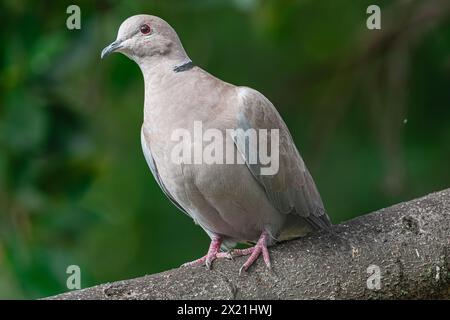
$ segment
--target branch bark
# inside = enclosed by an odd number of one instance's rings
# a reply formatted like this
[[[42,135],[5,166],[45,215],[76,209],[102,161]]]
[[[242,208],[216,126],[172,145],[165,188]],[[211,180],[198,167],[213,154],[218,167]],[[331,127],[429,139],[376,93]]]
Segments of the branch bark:
[[[450,188],[440,192],[374,212],[335,226],[332,233],[318,233],[299,239],[279,244],[270,249],[273,270],[269,271],[260,260],[245,275],[239,276],[238,271],[244,261],[241,257],[231,261],[214,261],[213,270],[208,271],[201,267],[189,267],[176,269],[139,278],[98,285],[94,287],[62,294],[48,299],[427,299],[431,298],[446,299],[450,298]],[[369,272],[377,269],[369,266],[378,266],[381,274],[380,289],[368,289],[367,281],[371,276]]]

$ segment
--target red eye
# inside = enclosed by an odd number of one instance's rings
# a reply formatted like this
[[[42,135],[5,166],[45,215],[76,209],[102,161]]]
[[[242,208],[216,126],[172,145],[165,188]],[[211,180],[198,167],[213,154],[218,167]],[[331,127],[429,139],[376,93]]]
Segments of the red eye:
[[[148,24],[144,24],[140,26],[140,32],[143,34],[149,34],[151,31],[151,29],[149,25]]]

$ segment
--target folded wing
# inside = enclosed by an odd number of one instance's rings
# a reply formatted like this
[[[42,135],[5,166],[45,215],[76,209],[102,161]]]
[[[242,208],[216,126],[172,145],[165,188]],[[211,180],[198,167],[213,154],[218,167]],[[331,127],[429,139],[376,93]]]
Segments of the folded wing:
[[[294,143],[286,125],[277,111],[270,101],[257,91],[246,87],[239,87],[238,126],[237,133],[233,139],[239,151],[244,158],[249,169],[258,182],[262,185],[269,200],[280,213],[299,216],[315,229],[328,229],[331,225],[330,220],[326,213],[319,193],[314,182],[303,161]],[[246,129],[267,129],[267,143],[269,152],[275,141],[271,141],[270,129],[279,129],[279,168],[275,174],[268,175],[262,174],[261,169],[265,167],[260,162],[254,163],[249,159],[249,154],[250,143],[247,135],[243,136]]]

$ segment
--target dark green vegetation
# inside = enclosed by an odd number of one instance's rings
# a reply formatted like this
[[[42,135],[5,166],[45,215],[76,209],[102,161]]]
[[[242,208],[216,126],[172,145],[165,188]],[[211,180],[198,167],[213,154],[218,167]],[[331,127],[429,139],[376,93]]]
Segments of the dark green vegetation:
[[[450,178],[450,9],[448,1],[356,1],[344,0],[262,1],[256,0],[179,1],[115,1],[79,2],[82,14],[82,30],[70,31],[65,28],[67,2],[3,1],[0,8],[0,179],[0,298],[35,298],[66,291],[66,266],[77,263],[82,269],[82,287],[169,269],[203,254],[208,244],[207,236],[165,198],[147,168],[140,145],[143,98],[143,79],[137,66],[123,56],[113,56],[104,61],[100,60],[100,50],[115,38],[118,27],[125,18],[136,13],[154,14],[163,17],[176,29],[188,53],[194,62],[223,80],[256,88],[273,101],[286,121],[302,154],[314,177],[334,223],[449,186]],[[366,7],[376,2],[382,9],[382,31],[369,31],[366,27]]]

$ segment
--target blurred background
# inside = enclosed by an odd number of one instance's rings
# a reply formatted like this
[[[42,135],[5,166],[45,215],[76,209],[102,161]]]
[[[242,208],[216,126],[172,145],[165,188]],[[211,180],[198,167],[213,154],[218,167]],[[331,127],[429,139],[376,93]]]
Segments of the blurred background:
[[[275,104],[286,121],[319,189],[334,224],[393,204],[450,187],[450,0],[399,1],[306,0],[288,1],[240,0],[118,1],[27,1],[3,0],[0,6],[0,190],[0,298],[38,298],[66,291],[67,265],[80,265],[82,287],[163,271],[203,255],[209,243],[206,234],[167,200],[152,177],[141,151],[140,136],[143,108],[143,78],[136,64],[118,53],[101,62],[100,50],[114,40],[120,23],[132,14],[145,13],[161,16],[175,28],[192,60],[215,76],[234,84],[250,86],[262,92]],[[372,4],[380,5],[382,12],[382,30],[368,30],[366,8]],[[81,30],[68,30],[66,9],[71,3],[81,7]]]

